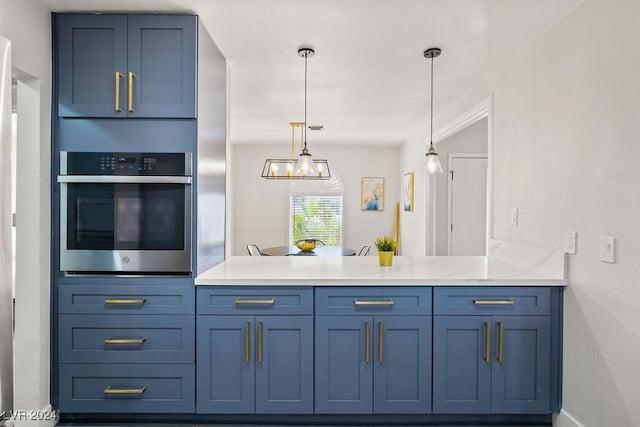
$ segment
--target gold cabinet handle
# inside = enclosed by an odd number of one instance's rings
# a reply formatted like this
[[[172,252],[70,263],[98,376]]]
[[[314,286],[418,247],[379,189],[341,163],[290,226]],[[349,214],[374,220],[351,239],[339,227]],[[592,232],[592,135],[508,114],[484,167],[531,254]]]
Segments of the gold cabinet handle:
[[[114,338],[107,338],[104,340],[104,344],[107,345],[140,345],[145,343],[146,339],[145,337],[141,338],[132,339]]]
[[[478,300],[474,299],[473,302],[476,305],[513,305],[515,301],[511,300]]]
[[[146,299],[123,299],[107,298],[103,301],[108,305],[143,305],[146,303]]]
[[[378,357],[379,363],[383,363],[383,340],[384,328],[383,323],[381,320],[378,325],[379,344],[378,353]]]
[[[135,112],[133,105],[133,95],[134,83],[135,74],[129,70],[128,75],[128,111],[131,112]]]
[[[504,354],[503,341],[504,327],[502,322],[497,322],[498,330],[498,351],[497,360],[499,363],[503,363],[504,358]]]
[[[262,363],[263,357],[263,323],[261,320],[258,324],[258,363]]]
[[[120,81],[123,76],[123,74],[117,71],[115,73],[115,111],[118,112],[122,112],[122,110],[120,104]]]
[[[370,336],[369,323],[367,320],[365,323],[365,362],[369,364],[370,354],[369,346]]]
[[[250,321],[245,322],[245,362],[249,362],[250,360]]]
[[[387,306],[394,305],[394,300],[378,301],[356,300],[358,299],[354,300],[354,305],[357,306]]]
[[[236,305],[273,305],[275,302],[275,298],[270,298],[272,299],[236,299],[235,302]]]
[[[491,331],[489,322],[484,322],[485,334],[485,349],[484,360],[486,363],[490,363],[490,359],[491,357],[490,352],[491,352],[490,348],[491,344]]]
[[[146,391],[146,387],[136,388],[113,388],[110,386],[104,389],[104,394],[111,395],[141,395]]]

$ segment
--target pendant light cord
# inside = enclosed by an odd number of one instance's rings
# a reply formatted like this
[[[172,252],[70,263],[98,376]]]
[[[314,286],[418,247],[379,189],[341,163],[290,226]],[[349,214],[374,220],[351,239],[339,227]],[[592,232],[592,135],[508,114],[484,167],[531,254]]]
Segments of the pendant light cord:
[[[305,69],[304,92],[304,149],[308,148],[307,147],[307,122],[306,124],[307,116],[307,71],[308,53],[305,53]]]
[[[431,89],[430,96],[431,100],[430,111],[430,144],[431,148],[433,146],[433,142],[432,138],[433,134],[433,69],[434,59],[432,54],[431,59],[431,84],[430,91]]]

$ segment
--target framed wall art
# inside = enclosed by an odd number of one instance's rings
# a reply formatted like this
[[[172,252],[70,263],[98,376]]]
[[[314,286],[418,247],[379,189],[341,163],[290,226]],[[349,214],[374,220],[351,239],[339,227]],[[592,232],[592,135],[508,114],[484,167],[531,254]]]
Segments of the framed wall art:
[[[384,211],[384,177],[361,177],[361,210],[366,211]]]
[[[409,212],[414,212],[414,172],[409,172],[403,175],[403,201],[404,211]]]

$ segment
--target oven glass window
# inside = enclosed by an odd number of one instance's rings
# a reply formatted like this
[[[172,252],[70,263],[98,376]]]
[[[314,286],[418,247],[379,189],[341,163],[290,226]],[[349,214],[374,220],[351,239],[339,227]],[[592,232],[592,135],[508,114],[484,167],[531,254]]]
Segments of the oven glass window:
[[[183,184],[68,184],[67,227],[67,249],[88,250],[185,250],[185,192],[190,191],[190,187]]]

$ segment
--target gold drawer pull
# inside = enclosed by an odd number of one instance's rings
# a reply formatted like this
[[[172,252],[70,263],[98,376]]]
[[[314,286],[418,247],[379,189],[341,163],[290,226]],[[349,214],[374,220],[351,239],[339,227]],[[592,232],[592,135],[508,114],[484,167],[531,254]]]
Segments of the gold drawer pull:
[[[354,305],[357,306],[389,306],[394,305],[394,301],[393,300],[371,301],[367,301],[357,300],[358,299],[354,300]]]
[[[261,320],[258,324],[258,355],[257,359],[258,363],[262,363],[263,359],[263,323]]]
[[[273,305],[275,302],[275,298],[270,298],[272,299],[237,299],[235,300],[235,304],[240,305]]]
[[[132,72],[128,72],[128,111],[131,112],[135,112],[133,104],[134,78],[136,77],[134,73]]]
[[[369,323],[367,320],[365,323],[365,362],[369,364],[370,356],[370,349],[369,351],[370,345],[370,336]]]
[[[105,299],[105,304],[110,305],[142,305],[146,303],[146,299],[120,299],[109,298]]]
[[[104,389],[104,394],[111,395],[141,395],[146,391],[146,387],[136,388],[113,388],[110,386]]]
[[[251,325],[249,320],[245,324],[245,356],[244,360],[246,363],[250,362],[250,329]]]
[[[485,332],[485,351],[484,360],[486,363],[490,363],[490,362],[491,354],[490,356],[491,348],[490,350],[491,342],[491,331],[490,327],[489,322],[484,322]]]
[[[498,351],[497,360],[499,363],[503,363],[504,359],[504,327],[502,322],[497,322],[498,330]]]
[[[111,338],[107,338],[104,340],[104,344],[109,345],[140,345],[145,343],[146,339],[145,337],[141,338],[133,339]]]
[[[383,322],[380,321],[378,325],[378,331],[379,339],[378,344],[379,342],[378,355],[378,359],[379,363],[383,363],[383,339],[384,329]]]
[[[473,302],[476,305],[514,305],[514,301],[512,300],[478,300],[474,299]]]
[[[122,110],[120,104],[120,81],[123,76],[120,72],[116,71],[115,74],[115,111],[118,112],[122,112]]]

